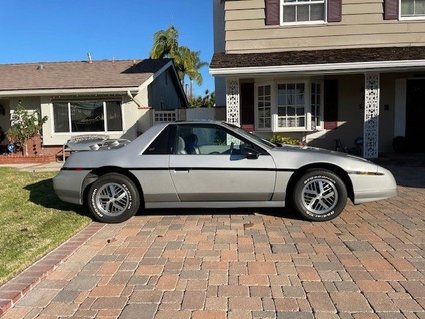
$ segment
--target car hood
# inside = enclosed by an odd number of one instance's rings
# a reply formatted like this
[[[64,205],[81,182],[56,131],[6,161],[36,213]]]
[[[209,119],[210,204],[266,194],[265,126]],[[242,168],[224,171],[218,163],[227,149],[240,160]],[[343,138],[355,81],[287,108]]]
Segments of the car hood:
[[[277,147],[270,151],[271,154],[275,160],[276,166],[279,168],[285,166],[289,168],[297,169],[300,167],[311,164],[318,163],[334,164],[342,168],[347,171],[360,171],[377,172],[379,167],[375,164],[363,158],[344,153],[317,148],[314,147],[302,146],[284,145],[281,147]]]

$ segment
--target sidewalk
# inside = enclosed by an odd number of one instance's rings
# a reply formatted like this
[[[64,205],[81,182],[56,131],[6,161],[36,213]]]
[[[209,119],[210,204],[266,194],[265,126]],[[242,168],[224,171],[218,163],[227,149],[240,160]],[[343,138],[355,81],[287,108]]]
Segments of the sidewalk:
[[[0,164],[0,167],[11,167],[15,168],[20,171],[35,172],[57,171],[58,171],[62,168],[63,164],[63,162],[51,162],[49,163],[38,163],[18,164]]]

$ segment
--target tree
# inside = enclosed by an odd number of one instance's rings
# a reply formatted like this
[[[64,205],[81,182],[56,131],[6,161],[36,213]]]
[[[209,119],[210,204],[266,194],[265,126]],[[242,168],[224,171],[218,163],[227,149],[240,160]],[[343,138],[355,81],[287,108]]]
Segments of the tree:
[[[201,85],[203,80],[202,76],[199,70],[203,67],[209,64],[200,60],[200,51],[191,51],[188,47],[179,45],[178,39],[179,35],[174,26],[172,26],[167,29],[159,31],[154,34],[154,42],[150,54],[150,58],[173,58],[178,74],[183,85],[184,85],[186,75],[190,81],[194,81],[199,85]]]
[[[173,58],[177,56],[179,47],[178,42],[178,31],[172,26],[165,30],[160,30],[154,34],[154,41],[153,46],[150,52],[150,57],[154,59],[167,58]]]
[[[21,102],[19,102],[11,118],[11,126],[7,133],[9,140],[16,144],[20,148],[24,149],[24,155],[28,155],[26,148],[26,144],[29,139],[40,133],[43,125],[47,120],[47,116],[41,117],[38,112],[39,111],[30,112],[24,108]]]
[[[211,92],[211,94],[208,89],[207,91],[206,89],[204,97],[200,96],[196,98],[189,98],[189,101],[190,107],[205,107],[210,108],[215,106],[215,92]]]

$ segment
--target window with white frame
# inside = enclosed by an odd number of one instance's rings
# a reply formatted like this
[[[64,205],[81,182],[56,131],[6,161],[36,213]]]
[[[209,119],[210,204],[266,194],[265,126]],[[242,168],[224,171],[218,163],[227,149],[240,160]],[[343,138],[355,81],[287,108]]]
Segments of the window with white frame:
[[[308,22],[318,22],[325,21],[325,16],[326,0],[281,0],[281,23],[283,24],[287,23]]]
[[[401,8],[400,16],[403,17],[407,18],[412,17],[421,17],[425,18],[425,0],[400,0]]]
[[[321,126],[321,86],[319,82],[312,82],[311,85],[311,129],[314,130]]]
[[[121,101],[108,101],[90,100],[88,101],[69,101],[71,102],[57,101],[53,101],[53,124],[55,133],[91,132],[101,132],[122,131],[123,129]]]
[[[257,93],[257,122],[258,120],[257,127],[259,129],[271,129],[271,85],[264,85],[262,86],[258,86]]]
[[[295,132],[321,130],[323,121],[323,80],[304,79],[302,80],[287,81],[285,80],[273,82],[267,85],[258,85],[256,91],[257,96],[256,101],[257,112],[256,119],[256,130],[279,132],[286,131]]]
[[[278,84],[277,89],[278,93],[277,116],[277,124],[278,128],[305,128],[306,113],[305,106],[306,108],[305,93],[305,83],[286,83],[284,84]]]

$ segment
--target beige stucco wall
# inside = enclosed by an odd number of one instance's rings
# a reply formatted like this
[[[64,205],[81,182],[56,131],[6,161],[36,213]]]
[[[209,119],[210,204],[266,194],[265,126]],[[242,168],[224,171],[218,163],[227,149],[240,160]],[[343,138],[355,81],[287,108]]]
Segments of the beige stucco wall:
[[[337,23],[327,23],[307,25],[265,26],[265,0],[240,0],[238,1],[225,1],[225,36],[227,53],[238,53],[293,50],[318,49],[357,47],[368,47],[425,45],[425,20],[411,21],[383,20],[383,5],[382,0],[342,0],[342,21]]]

